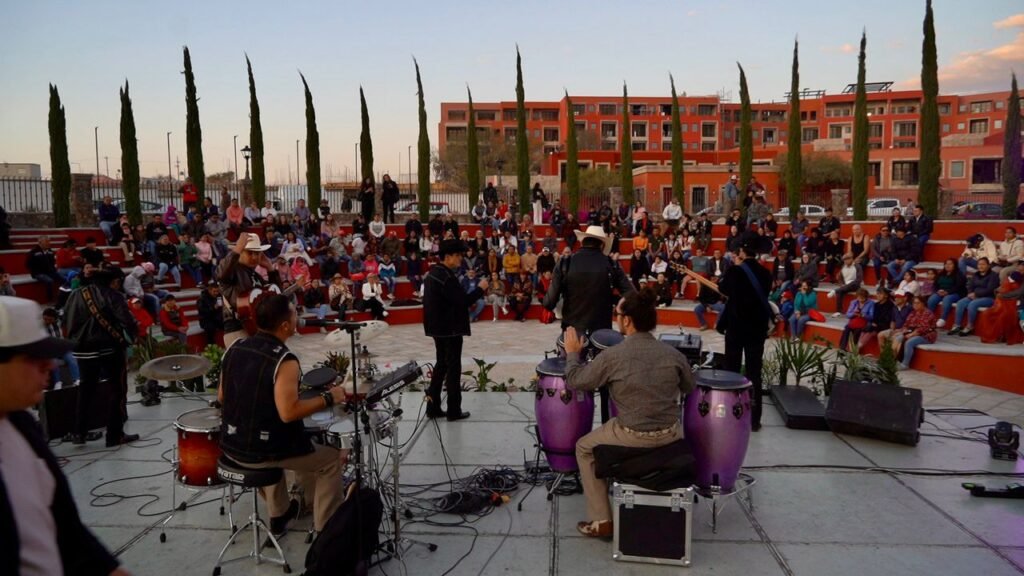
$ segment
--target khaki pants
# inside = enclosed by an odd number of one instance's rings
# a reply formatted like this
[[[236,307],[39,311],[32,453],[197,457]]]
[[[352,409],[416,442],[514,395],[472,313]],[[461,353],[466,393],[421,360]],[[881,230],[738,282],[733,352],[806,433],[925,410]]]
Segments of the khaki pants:
[[[617,418],[612,418],[600,427],[581,438],[576,445],[576,455],[587,505],[587,521],[609,521],[613,518],[608,496],[608,486],[606,480],[597,478],[595,474],[595,461],[593,451],[594,447],[600,445],[612,445],[641,448],[653,448],[665,445],[681,438],[680,426],[676,424],[670,429],[660,434],[654,435],[642,434],[628,430],[619,424]]]
[[[313,453],[277,461],[270,461],[258,463],[244,463],[243,466],[251,468],[279,468],[295,472],[296,482],[305,489],[306,498],[313,497],[314,528],[319,533],[344,500],[341,472],[343,459],[347,457],[348,450],[341,451],[321,445],[314,445],[315,449]],[[266,501],[271,518],[280,517],[288,511],[289,504],[288,483],[283,476],[281,481],[273,486],[260,489],[261,494]]]

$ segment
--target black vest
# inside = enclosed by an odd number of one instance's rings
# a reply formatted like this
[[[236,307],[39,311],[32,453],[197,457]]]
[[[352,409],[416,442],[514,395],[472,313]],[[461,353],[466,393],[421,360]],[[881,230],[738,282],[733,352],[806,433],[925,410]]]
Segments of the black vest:
[[[259,462],[279,460],[311,453],[313,448],[305,432],[302,419],[285,424],[279,416],[274,399],[274,385],[278,368],[285,359],[298,359],[282,342],[273,336],[262,332],[257,335],[239,340],[228,349],[222,360],[224,399],[222,411],[221,444],[227,454],[240,462]]]

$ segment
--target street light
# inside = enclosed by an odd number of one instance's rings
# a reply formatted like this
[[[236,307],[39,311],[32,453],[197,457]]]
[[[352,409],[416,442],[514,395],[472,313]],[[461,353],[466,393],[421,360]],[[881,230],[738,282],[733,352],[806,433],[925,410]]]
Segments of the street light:
[[[251,157],[251,148],[247,145],[241,149],[242,154],[245,161],[246,165],[245,181],[248,182],[250,178],[249,165],[249,161]]]
[[[238,182],[238,173],[237,164],[238,152],[237,141],[238,135],[234,135],[233,138],[234,162],[234,175],[236,183]]]
[[[96,172],[97,176],[100,174],[99,167],[98,139],[98,125],[94,129],[95,148],[96,160]]]
[[[173,133],[169,131],[166,133],[167,139],[167,149],[168,171],[168,177],[169,181],[173,182],[173,173],[171,167],[171,162],[170,139],[170,135]]]
[[[299,155],[300,141],[298,138],[296,141],[296,185],[301,185],[301,178],[299,170],[300,170],[300,159]]]
[[[412,180],[411,175],[412,177],[411,156],[411,144],[407,148],[408,179],[409,191],[410,195],[412,192]]]
[[[355,181],[357,182],[361,182],[359,178],[359,145],[358,141],[355,145],[354,163],[355,169],[354,167]]]

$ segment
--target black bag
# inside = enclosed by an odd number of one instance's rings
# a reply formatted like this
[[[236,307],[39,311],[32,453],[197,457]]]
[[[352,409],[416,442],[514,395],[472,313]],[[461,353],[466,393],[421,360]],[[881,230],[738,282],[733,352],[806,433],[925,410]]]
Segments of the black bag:
[[[634,484],[653,491],[660,492],[692,485],[695,479],[695,460],[687,440],[679,439],[666,445],[654,448],[635,448],[612,445],[599,445],[594,447],[593,451],[595,458],[595,475],[599,478],[613,478],[625,483]]]
[[[345,501],[330,518],[320,533],[310,546],[305,559],[305,576],[341,575],[346,576],[355,574],[359,556],[367,567],[379,543],[379,529],[383,514],[383,506],[379,493],[374,489],[363,487]],[[357,517],[357,501],[359,508]]]

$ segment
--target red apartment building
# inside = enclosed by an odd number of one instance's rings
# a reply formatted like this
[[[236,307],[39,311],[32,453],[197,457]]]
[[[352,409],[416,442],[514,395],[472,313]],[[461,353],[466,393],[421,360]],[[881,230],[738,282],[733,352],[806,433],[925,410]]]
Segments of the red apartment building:
[[[630,129],[636,185],[640,194],[660,205],[671,191],[660,166],[671,166],[671,97],[630,97],[629,126],[623,127],[622,100],[620,96],[573,96],[577,134],[593,133],[587,140],[590,149],[579,150],[579,164],[584,169],[619,168],[621,159],[622,130]],[[942,186],[962,194],[992,195],[1001,192],[1000,176],[1003,133],[1009,91],[968,95],[943,95],[939,97],[940,129],[942,137]],[[891,82],[868,84],[869,140],[874,196],[915,197],[918,180],[918,150],[920,91],[891,91]],[[717,192],[738,160],[740,104],[722,101],[718,96],[681,96],[680,107],[685,164],[701,168],[687,173],[688,198],[688,210],[697,210],[717,200]],[[849,159],[852,141],[854,92],[851,84],[840,95],[811,90],[801,94],[801,138],[804,151],[836,154]],[[564,176],[567,123],[567,100],[552,102],[526,102],[528,138],[542,142],[545,155],[541,174]],[[786,150],[789,102],[752,103],[753,120],[754,162],[770,189],[778,183],[771,167]],[[515,101],[474,104],[480,141],[497,135],[514,141],[517,130]],[[466,103],[442,103],[439,127],[439,147],[466,139]]]

